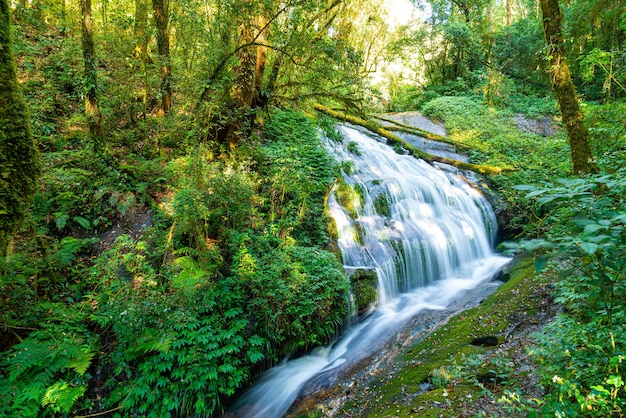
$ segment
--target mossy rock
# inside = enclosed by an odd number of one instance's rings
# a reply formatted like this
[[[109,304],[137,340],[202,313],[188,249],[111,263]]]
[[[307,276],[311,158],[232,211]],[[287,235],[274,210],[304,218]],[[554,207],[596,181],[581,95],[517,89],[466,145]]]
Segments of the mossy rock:
[[[355,298],[359,314],[363,313],[375,303],[377,299],[377,285],[378,277],[375,270],[357,269],[350,277],[352,288]]]
[[[381,193],[375,197],[373,204],[376,211],[379,215],[387,217],[391,217],[391,209],[390,205],[389,200],[386,194]]]
[[[344,181],[339,181],[335,188],[335,195],[337,202],[343,206],[352,218],[357,218],[357,210],[362,206],[363,202],[362,195],[357,192],[357,191]]]

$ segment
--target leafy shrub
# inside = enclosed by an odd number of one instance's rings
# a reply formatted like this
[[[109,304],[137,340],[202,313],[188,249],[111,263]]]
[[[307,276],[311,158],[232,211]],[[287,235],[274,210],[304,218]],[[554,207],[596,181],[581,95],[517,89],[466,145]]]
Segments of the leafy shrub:
[[[106,155],[94,155],[91,151],[69,149],[46,154],[44,161],[49,167],[42,178],[43,186],[35,195],[32,214],[36,222],[44,224],[47,232],[59,232],[64,230],[81,228],[87,230],[94,228],[99,229],[106,227],[125,214],[127,210],[137,204],[140,196],[134,185],[137,179],[127,171],[120,169],[119,162]]]
[[[233,279],[246,291],[248,302],[247,310],[253,319],[252,328],[271,343],[273,348],[272,356],[278,357],[296,351],[301,351],[329,340],[343,324],[347,307],[347,293],[349,282],[345,276],[342,267],[332,253],[314,248],[290,245],[280,246],[278,241],[270,235],[260,237],[244,234],[233,237],[233,245],[239,245],[232,264]]]
[[[238,165],[212,161],[211,153],[203,147],[198,147],[192,155],[174,160],[169,166],[171,178],[178,189],[172,200],[167,202],[162,206],[166,213],[171,216],[175,224],[173,228],[174,235],[186,242],[180,243],[185,247],[191,247],[199,251],[207,251],[210,240],[218,239],[225,230],[250,228],[254,211],[256,181],[255,175],[243,164]]]
[[[190,281],[189,277],[171,276],[167,282],[158,277],[142,255],[145,250],[142,242],[135,242],[123,236],[92,271],[110,284],[98,298],[98,307],[92,316],[102,328],[111,328],[116,341],[107,359],[111,373],[107,384],[109,394],[104,402],[103,407],[121,406],[124,416],[135,413],[155,417],[189,415],[210,416],[221,407],[223,400],[248,381],[251,366],[264,358],[265,340],[250,332],[244,309],[245,301],[235,282],[224,280],[214,283],[209,272],[196,265],[194,280]]]
[[[626,181],[622,170],[615,175],[593,176],[586,179],[562,180],[556,185],[544,187],[522,187],[530,192],[527,197],[536,197],[540,205],[562,205],[572,208],[577,215],[570,218],[569,228],[551,236],[551,240],[534,240],[522,243],[522,247],[533,250],[550,250],[548,254],[539,255],[536,262],[537,268],[543,268],[549,257],[559,256],[558,267],[561,273],[560,279],[556,284],[556,301],[564,305],[565,311],[542,331],[536,355],[540,363],[540,371],[549,390],[543,412],[549,415],[569,416],[581,413],[587,416],[607,416],[623,409],[626,405],[623,388],[625,375],[620,367],[625,355],[626,331],[622,325],[626,320],[626,213],[623,208],[626,201]]]
[[[337,170],[336,163],[323,146],[317,129],[313,122],[301,113],[293,112],[277,112],[265,129],[264,136],[266,143],[263,147],[264,155],[259,157],[258,175],[263,179],[262,192],[266,196],[270,207],[265,207],[270,221],[281,237],[291,236],[302,245],[324,245],[329,239],[325,232],[327,215],[324,209],[325,199],[332,185]]]
[[[387,106],[388,111],[393,112],[403,111],[418,110],[420,106],[419,105],[420,98],[422,94],[421,89],[416,86],[410,85],[402,85],[394,90],[391,98]]]

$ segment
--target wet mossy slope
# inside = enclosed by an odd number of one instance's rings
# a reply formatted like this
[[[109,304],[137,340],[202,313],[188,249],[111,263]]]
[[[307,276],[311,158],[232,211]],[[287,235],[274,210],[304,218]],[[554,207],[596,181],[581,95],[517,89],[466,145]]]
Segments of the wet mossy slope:
[[[551,311],[545,278],[535,275],[532,258],[526,257],[516,261],[509,274],[510,279],[494,293],[476,307],[460,312],[421,341],[407,348],[398,358],[396,371],[383,370],[365,383],[361,383],[337,416],[414,417],[465,416],[468,401],[481,408],[476,401],[488,391],[496,394],[504,389],[507,383],[528,374],[526,368],[518,370],[506,354],[511,340],[527,337],[523,329],[538,322],[536,316]]]

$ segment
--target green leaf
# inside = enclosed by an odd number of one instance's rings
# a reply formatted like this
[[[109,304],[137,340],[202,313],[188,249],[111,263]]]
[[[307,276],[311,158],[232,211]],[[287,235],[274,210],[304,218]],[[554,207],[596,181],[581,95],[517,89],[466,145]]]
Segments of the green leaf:
[[[75,387],[71,386],[66,382],[60,381],[49,387],[41,400],[41,405],[45,407],[48,406],[53,411],[58,413],[61,412],[65,413],[69,412],[76,401],[79,398],[83,395],[87,388],[83,386]]]
[[[617,375],[610,375],[610,376],[606,381],[606,383],[611,385],[617,388],[624,386],[624,382],[621,376]]]
[[[56,227],[60,230],[64,228],[66,226],[67,222],[69,219],[69,215],[67,214],[63,214],[57,218],[55,224],[56,222]]]
[[[81,355],[71,360],[68,366],[76,371],[81,376],[84,374],[91,364],[91,361],[95,354],[95,353],[88,349],[89,348],[81,349]]]
[[[546,266],[548,261],[549,261],[550,257],[546,255],[542,255],[537,257],[536,256],[534,263],[535,271],[538,272],[542,271]]]
[[[512,188],[517,190],[524,191],[536,190],[538,188],[535,186],[522,184],[520,185],[516,185],[512,186]]]
[[[597,231],[606,229],[606,226],[601,225],[597,224],[587,224],[584,229],[584,233],[588,235],[591,235],[597,232]]]
[[[81,216],[76,216],[72,219],[76,222],[83,228],[87,230],[91,229],[91,225],[90,221],[85,218]]]
[[[580,244],[579,242],[579,247],[586,253],[590,255],[595,254],[597,251],[599,247],[598,245],[593,243],[587,242],[581,242]]]

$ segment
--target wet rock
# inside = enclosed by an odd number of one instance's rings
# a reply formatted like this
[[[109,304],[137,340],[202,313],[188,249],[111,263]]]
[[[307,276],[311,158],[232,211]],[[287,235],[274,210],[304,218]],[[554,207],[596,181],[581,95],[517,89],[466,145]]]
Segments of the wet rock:
[[[539,119],[535,119],[529,118],[522,114],[515,114],[514,117],[519,129],[525,132],[529,132],[537,134],[543,136],[550,136],[555,134],[559,129],[553,117],[549,116],[545,116]]]

